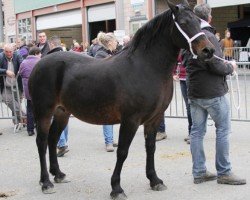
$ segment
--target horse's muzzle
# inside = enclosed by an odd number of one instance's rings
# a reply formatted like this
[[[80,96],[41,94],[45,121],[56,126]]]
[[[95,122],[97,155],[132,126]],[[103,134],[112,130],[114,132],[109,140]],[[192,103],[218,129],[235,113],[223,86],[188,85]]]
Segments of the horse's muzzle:
[[[205,59],[209,59],[212,58],[213,55],[215,51],[214,48],[210,47],[204,47],[206,48],[202,49],[202,53],[201,53],[203,58]]]

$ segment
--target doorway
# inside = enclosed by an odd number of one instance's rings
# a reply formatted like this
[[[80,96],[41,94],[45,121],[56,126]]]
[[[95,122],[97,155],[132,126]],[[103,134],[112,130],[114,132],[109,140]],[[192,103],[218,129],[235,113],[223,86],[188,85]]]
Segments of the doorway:
[[[108,33],[106,32],[112,32],[116,30],[116,20],[114,19],[110,20],[94,22],[90,22],[89,25],[89,37],[91,42],[94,38],[96,38],[98,33],[101,31]]]

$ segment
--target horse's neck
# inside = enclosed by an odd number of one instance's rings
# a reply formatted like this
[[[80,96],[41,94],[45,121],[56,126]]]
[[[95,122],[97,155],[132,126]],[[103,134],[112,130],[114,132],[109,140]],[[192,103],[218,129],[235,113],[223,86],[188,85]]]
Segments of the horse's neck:
[[[180,50],[178,47],[174,46],[172,41],[169,37],[169,39],[163,43],[159,44],[159,43],[154,44],[149,48],[145,50],[141,46],[139,49],[140,53],[143,57],[147,63],[152,63],[153,68],[157,67],[162,68],[163,66],[169,69],[170,71],[170,68],[169,67],[176,63],[179,50]],[[159,42],[161,42],[164,40],[160,39],[159,38]]]

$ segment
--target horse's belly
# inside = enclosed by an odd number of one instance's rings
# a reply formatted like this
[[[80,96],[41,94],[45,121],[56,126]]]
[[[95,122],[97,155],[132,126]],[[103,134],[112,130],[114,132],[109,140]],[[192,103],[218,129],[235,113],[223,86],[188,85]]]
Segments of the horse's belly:
[[[88,108],[81,110],[72,110],[72,114],[79,119],[88,123],[101,125],[110,124],[116,124],[120,123],[121,119],[121,115],[119,111],[116,109],[112,109],[107,107],[103,109],[92,109]]]

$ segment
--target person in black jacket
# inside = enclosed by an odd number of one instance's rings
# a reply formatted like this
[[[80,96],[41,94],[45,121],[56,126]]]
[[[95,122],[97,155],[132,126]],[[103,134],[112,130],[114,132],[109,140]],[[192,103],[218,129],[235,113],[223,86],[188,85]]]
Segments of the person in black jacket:
[[[232,74],[237,67],[236,63],[234,61],[230,62],[225,62],[213,56],[211,59],[203,62],[197,59],[189,59],[187,66],[187,76],[188,96],[190,103],[192,122],[193,123],[190,134],[191,142],[191,151],[193,163],[193,169],[194,183],[198,184],[203,182],[217,179],[217,183],[222,184],[226,184],[237,185],[246,184],[246,179],[241,179],[234,175],[231,170],[231,164],[229,160],[229,144],[230,122],[230,110],[229,103],[225,95],[228,91],[228,88],[226,80],[226,76]],[[206,131],[208,113],[214,121],[216,129],[216,164],[217,176],[206,170],[205,159],[206,161],[203,145],[203,141]],[[208,4],[202,4],[195,6],[194,11],[199,18],[201,18],[201,26],[202,30],[215,48],[215,56],[223,57],[220,45],[214,34],[214,29],[209,24],[211,20],[211,9]]]
[[[38,35],[39,43],[38,42],[37,47],[39,47],[41,51],[42,57],[44,57],[50,50],[50,49],[47,39],[46,33],[42,31],[42,33],[41,31]]]
[[[49,40],[48,42],[50,51],[47,52],[47,55],[55,52],[62,51],[63,51],[63,48],[61,46],[61,41],[59,37],[57,36],[52,36]]]

